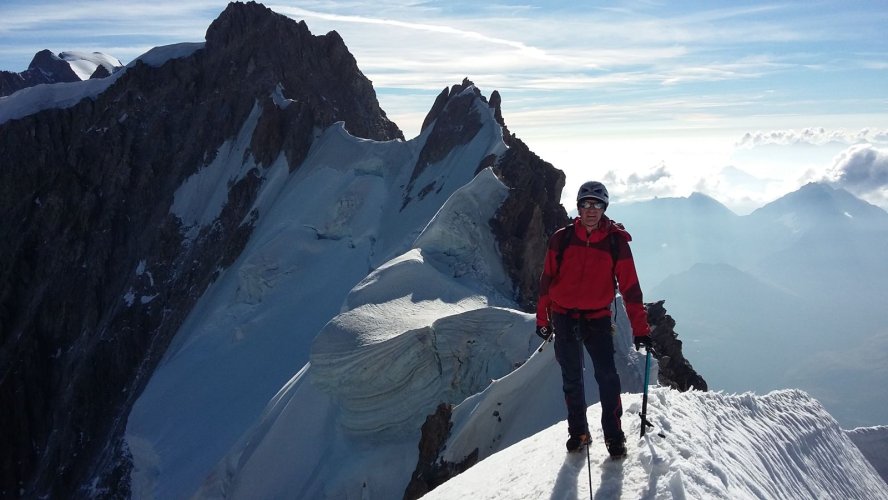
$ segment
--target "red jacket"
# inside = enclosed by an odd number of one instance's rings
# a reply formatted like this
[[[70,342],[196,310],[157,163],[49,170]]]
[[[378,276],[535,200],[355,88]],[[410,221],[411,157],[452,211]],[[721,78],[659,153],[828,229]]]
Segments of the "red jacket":
[[[563,239],[567,235],[565,227],[556,231],[549,240],[543,271],[540,279],[537,312],[537,325],[549,325],[549,312],[570,313],[572,309],[581,311],[584,317],[593,318],[607,317],[610,313],[609,307],[615,298],[614,281],[616,277],[629,319],[635,336],[648,335],[650,331],[643,305],[643,298],[629,244],[632,236],[622,227],[603,215],[598,228],[587,237],[585,228],[576,217],[573,223],[573,233],[569,246],[565,249],[559,269],[557,258]],[[612,232],[616,235],[618,261],[614,264],[609,236]]]

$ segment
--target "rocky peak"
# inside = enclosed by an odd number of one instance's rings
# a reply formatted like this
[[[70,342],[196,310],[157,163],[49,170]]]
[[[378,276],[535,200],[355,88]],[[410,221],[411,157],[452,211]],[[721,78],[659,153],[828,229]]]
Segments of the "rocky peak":
[[[36,85],[48,83],[68,82],[81,81],[68,63],[46,48],[36,53],[26,71],[19,73],[0,71],[0,97],[10,95],[19,90]]]
[[[525,311],[535,311],[538,283],[549,236],[567,222],[567,213],[559,202],[565,182],[564,173],[541,159],[513,134],[509,133],[501,108],[502,98],[498,91],[493,91],[488,102],[471,80],[465,78],[461,83],[442,90],[424,120],[423,131],[433,126],[415,167],[408,190],[411,194],[414,181],[428,165],[439,160],[456,145],[468,143],[482,125],[473,106],[477,99],[493,110],[495,120],[503,129],[503,140],[509,149],[499,158],[486,158],[478,165],[478,170],[492,165],[499,179],[510,188],[509,195],[494,218],[490,223],[502,254],[504,267],[512,278],[515,299]],[[411,200],[407,196],[404,205]]]
[[[36,53],[29,66],[28,70],[36,70],[47,76],[47,79],[51,82],[68,82],[80,80],[68,63],[47,49]]]
[[[451,100],[456,98],[469,88],[473,89],[473,95],[486,103],[487,101],[480,92],[468,78],[464,78],[461,84],[456,84],[449,88],[445,87],[437,97],[432,107],[425,118],[422,125],[421,130],[423,131],[440,117]]]
[[[279,83],[283,97],[301,103],[300,109],[309,116],[289,118],[298,121],[310,120],[315,126],[326,127],[337,121],[344,121],[347,130],[354,135],[377,140],[403,139],[403,134],[387,117],[380,107],[371,83],[363,74],[338,33],[332,32],[322,36],[313,36],[303,21],[297,22],[254,2],[232,2],[209,27],[206,34],[206,54],[214,77],[224,82],[224,90],[229,93],[247,93],[258,99],[267,99]],[[276,120],[287,120],[277,116]]]

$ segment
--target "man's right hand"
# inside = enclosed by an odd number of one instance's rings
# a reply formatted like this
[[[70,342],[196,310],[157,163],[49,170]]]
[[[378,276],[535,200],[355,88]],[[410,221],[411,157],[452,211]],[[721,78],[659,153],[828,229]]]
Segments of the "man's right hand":
[[[549,326],[545,325],[536,326],[535,334],[544,340],[548,340],[552,334],[552,330]]]

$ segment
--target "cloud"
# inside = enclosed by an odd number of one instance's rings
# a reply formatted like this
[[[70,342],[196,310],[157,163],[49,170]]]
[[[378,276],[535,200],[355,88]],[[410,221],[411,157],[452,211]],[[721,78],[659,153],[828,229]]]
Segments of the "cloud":
[[[607,171],[602,178],[602,182],[607,186],[612,201],[629,202],[649,199],[660,196],[671,196],[676,192],[676,186],[672,175],[667,169],[666,164],[661,163],[649,171],[640,173],[634,171],[628,175],[622,175],[614,170]]]
[[[850,192],[875,204],[884,207],[888,206],[888,149],[880,149],[868,144],[859,144],[850,147],[836,157],[833,165],[827,173],[824,180],[838,187],[844,188]]]
[[[636,173],[631,174],[628,178],[628,182],[635,184],[644,184],[653,185],[666,178],[670,177],[670,175],[667,171],[665,165],[661,164],[651,172],[644,175],[640,175]]]
[[[868,144],[853,145],[838,155],[827,175],[828,180],[841,187],[861,193],[866,193],[888,187],[888,149],[880,149]]]
[[[792,129],[748,132],[736,143],[737,147],[750,148],[767,145],[791,145],[802,144],[821,145],[831,143],[855,144],[859,143],[888,144],[888,129],[874,129],[864,128],[856,132],[839,129],[829,130],[821,127],[819,128],[807,128],[799,130]]]

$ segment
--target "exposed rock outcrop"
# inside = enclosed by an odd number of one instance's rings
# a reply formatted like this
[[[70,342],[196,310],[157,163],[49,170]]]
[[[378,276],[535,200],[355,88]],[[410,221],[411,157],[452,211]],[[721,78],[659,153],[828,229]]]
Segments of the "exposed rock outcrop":
[[[645,304],[648,317],[648,322],[652,329],[651,334],[653,342],[653,352],[659,364],[659,373],[658,380],[660,385],[667,386],[680,391],[695,390],[707,391],[708,387],[706,381],[694,369],[690,363],[684,356],[682,350],[682,343],[674,329],[676,322],[666,311],[663,305],[665,301]]]
[[[406,489],[404,496],[404,500],[413,500],[419,498],[449,479],[463,472],[477,463],[478,459],[478,452],[477,448],[460,463],[452,463],[438,459],[442,452],[452,427],[450,419],[452,411],[452,405],[441,403],[434,414],[428,416],[421,429],[421,436],[419,444],[419,458],[417,467]]]
[[[250,235],[256,214],[250,212],[267,165],[284,154],[291,170],[299,167],[311,144],[314,130],[341,121],[355,135],[378,140],[401,139],[402,134],[380,109],[372,87],[336,32],[314,37],[305,26],[251,2],[230,4],[208,30],[205,48],[157,67],[137,62],[102,94],[65,109],[50,109],[0,125],[0,148],[5,158],[0,174],[0,213],[5,214],[0,234],[0,403],[0,414],[0,497],[127,497],[128,463],[121,436],[129,410],[187,314],[215,276],[238,257]],[[181,220],[170,212],[174,193],[183,181],[219,154],[220,146],[238,133],[257,104],[262,110],[243,163],[254,166],[230,185],[227,201],[214,222],[202,227],[195,239],[185,240]],[[275,98],[286,100],[287,105],[275,105]]]
[[[565,174],[539,157],[512,133],[504,137],[509,148],[494,168],[498,176],[510,189],[509,195],[490,224],[498,242],[504,265],[512,280],[514,288],[514,298],[524,311],[530,312],[535,311],[540,276],[549,238],[559,227],[563,227],[568,219],[566,211],[560,203],[560,198],[565,182]]]
[[[96,67],[96,68],[89,78],[90,79],[98,79],[107,77],[111,75],[108,69],[104,65],[100,65]]]

